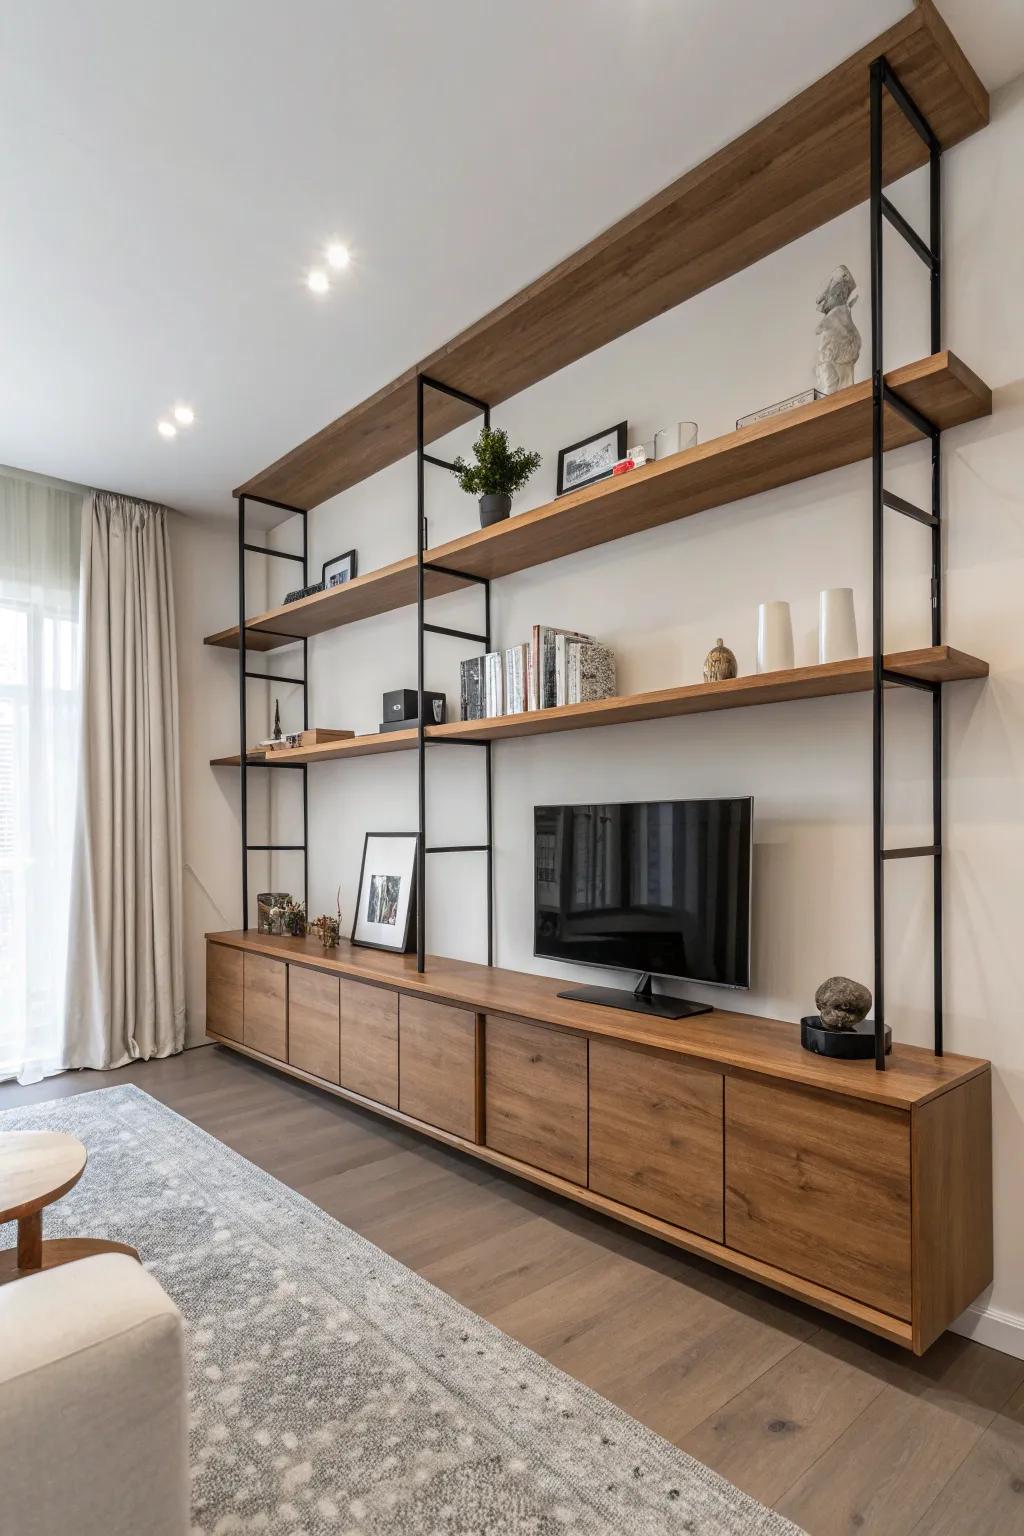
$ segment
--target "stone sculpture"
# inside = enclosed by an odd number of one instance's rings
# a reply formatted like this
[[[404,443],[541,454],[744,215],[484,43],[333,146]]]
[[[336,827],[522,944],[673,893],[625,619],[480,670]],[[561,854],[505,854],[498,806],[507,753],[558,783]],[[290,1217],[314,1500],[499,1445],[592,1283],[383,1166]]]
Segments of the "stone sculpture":
[[[818,357],[815,374],[817,387],[825,396],[854,384],[854,369],[861,350],[861,337],[850,312],[857,298],[856,282],[846,265],[840,265],[833,270],[825,288],[816,299],[816,306],[822,316],[816,328]]]
[[[829,1029],[842,1030],[851,1030],[866,1017],[872,1002],[872,992],[862,984],[842,976],[833,976],[824,981],[816,990],[815,999],[822,1025]]]

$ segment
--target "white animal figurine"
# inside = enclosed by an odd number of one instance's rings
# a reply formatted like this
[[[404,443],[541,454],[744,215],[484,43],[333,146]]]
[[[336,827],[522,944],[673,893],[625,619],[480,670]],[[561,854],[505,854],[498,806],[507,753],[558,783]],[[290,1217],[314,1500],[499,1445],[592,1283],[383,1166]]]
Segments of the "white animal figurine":
[[[816,367],[816,387],[826,396],[854,383],[854,369],[861,350],[861,338],[850,311],[857,298],[856,281],[845,264],[833,269],[825,288],[816,300],[816,306],[823,316],[815,329],[818,340],[818,359]]]

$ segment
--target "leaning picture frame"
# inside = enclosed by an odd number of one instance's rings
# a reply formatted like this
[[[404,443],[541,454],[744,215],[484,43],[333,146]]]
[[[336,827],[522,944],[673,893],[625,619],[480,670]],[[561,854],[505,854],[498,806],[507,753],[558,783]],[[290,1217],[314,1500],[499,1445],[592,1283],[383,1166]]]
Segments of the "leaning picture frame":
[[[352,945],[406,953],[413,947],[416,904],[416,879],[419,838],[417,833],[387,832],[367,832],[365,836],[351,936]]]
[[[556,494],[560,496],[611,477],[615,464],[626,456],[628,427],[626,420],[560,450],[558,456]]]
[[[357,552],[354,548],[344,553],[325,561],[322,568],[322,585],[325,589],[343,584],[356,577],[357,573]],[[333,566],[340,567],[328,577],[328,569]]]

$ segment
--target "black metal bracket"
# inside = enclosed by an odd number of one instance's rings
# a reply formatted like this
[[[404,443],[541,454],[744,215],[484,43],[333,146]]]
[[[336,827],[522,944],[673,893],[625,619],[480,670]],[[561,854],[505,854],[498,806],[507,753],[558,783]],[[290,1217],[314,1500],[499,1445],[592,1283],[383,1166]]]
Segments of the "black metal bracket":
[[[287,683],[301,687],[303,692],[303,730],[309,727],[308,637],[286,636],[293,643],[301,638],[303,659],[301,679],[254,672],[247,665],[245,556],[247,552],[301,563],[303,584],[308,584],[308,511],[265,497],[241,492],[238,496],[239,697],[240,816],[242,906],[242,930],[249,929],[249,898],[248,853],[253,852],[302,851],[304,858],[304,900],[307,911],[309,894],[308,765],[248,761],[247,703],[246,684],[249,679]],[[248,770],[257,767],[299,769],[302,774],[303,840],[301,844],[249,844],[248,839]],[[302,554],[298,555],[246,542],[246,506],[248,501],[254,501],[302,518]]]
[[[930,342],[933,355],[941,349],[941,144],[883,55],[870,65],[870,174],[872,427],[872,688],[874,1024],[876,1070],[885,1071],[884,864],[890,860],[914,857],[933,858],[933,964],[934,1048],[937,1056],[943,1052],[942,763],[942,684],[899,673],[884,666],[883,627],[884,567],[884,509],[892,509],[930,528],[931,543],[931,644],[941,645],[942,619],[941,592],[941,435],[939,429],[885,383],[883,354],[884,320],[883,222],[888,222],[927,266],[930,280]],[[893,684],[932,694],[932,844],[912,847],[884,847],[884,688]],[[883,103],[886,91],[929,150],[929,237],[926,242],[883,193]],[[931,443],[931,509],[927,512],[884,488],[885,408],[896,411]]]
[[[426,736],[424,710],[425,636],[429,633],[462,639],[491,648],[490,578],[460,572],[426,559],[425,470],[427,464],[449,470],[451,463],[425,451],[425,392],[428,388],[462,401],[483,415],[485,429],[490,427],[490,406],[485,402],[424,374],[417,375],[416,416],[417,442],[417,672],[418,706],[417,741],[418,797],[418,840],[416,921],[417,929],[417,972],[425,971],[426,925],[426,854],[460,851],[486,853],[487,917],[487,963],[492,966],[494,953],[493,854],[493,810],[491,742],[456,743],[439,741]],[[473,745],[485,747],[486,843],[467,845],[426,845],[426,746],[443,744]],[[482,586],[484,595],[485,619],[483,633],[465,631],[425,622],[425,574],[428,570]]]

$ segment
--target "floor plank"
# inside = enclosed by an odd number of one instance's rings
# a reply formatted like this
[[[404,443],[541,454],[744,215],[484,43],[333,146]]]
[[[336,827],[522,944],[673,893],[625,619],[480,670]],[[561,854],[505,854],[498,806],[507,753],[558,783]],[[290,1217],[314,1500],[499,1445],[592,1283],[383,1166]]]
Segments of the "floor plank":
[[[774,1504],[814,1536],[1024,1536],[1024,1362],[946,1334],[922,1360],[697,1258],[691,1257],[244,1058],[211,1046],[111,1073],[70,1073],[27,1087],[0,1083],[0,1109],[135,1082],[486,1317],[767,1503]]]

